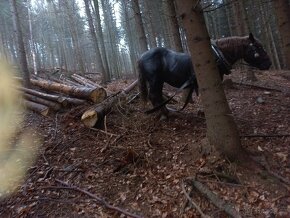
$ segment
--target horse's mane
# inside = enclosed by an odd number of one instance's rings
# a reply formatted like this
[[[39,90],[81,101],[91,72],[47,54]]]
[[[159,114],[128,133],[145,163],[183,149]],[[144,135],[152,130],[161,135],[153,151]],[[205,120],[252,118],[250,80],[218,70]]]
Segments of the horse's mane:
[[[249,44],[249,41],[248,36],[241,37],[237,36],[233,36],[233,37],[222,38],[220,39],[216,39],[215,42],[217,46],[222,52],[228,61],[232,64],[243,56],[245,47]]]

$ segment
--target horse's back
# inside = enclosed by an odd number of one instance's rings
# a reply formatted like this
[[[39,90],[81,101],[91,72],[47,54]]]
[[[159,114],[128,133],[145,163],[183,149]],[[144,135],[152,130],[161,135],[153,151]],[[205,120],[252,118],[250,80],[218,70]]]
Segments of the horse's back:
[[[147,72],[149,73],[153,73],[159,71],[163,69],[163,59],[167,54],[168,53],[168,49],[160,47],[156,47],[158,48],[153,48],[149,50],[142,54],[142,55],[139,59],[139,63],[142,64],[143,69]]]
[[[139,61],[139,65],[142,65],[142,73],[147,79],[152,80],[156,80],[165,82],[175,87],[180,87],[184,83],[194,74],[192,65],[191,58],[188,54],[176,52],[167,48],[157,47],[158,48],[153,48],[146,52],[140,57]]]

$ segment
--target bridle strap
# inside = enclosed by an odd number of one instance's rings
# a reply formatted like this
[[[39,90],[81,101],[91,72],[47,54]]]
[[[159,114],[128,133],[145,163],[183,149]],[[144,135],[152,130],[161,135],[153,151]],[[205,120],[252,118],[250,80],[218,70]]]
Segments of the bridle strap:
[[[225,66],[229,73],[224,73],[227,75],[229,74],[231,69],[232,69],[232,66],[227,60],[224,56],[223,54],[217,46],[215,42],[212,39],[211,42],[211,47],[217,59],[222,62],[223,65]]]

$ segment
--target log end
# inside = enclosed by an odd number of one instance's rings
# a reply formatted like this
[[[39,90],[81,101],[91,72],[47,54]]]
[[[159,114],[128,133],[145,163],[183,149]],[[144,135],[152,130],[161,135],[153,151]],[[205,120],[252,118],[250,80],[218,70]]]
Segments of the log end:
[[[60,96],[57,101],[59,102],[57,103],[60,103],[63,107],[67,107],[68,105],[69,104],[67,99],[65,98]]]
[[[95,126],[98,121],[98,113],[94,110],[89,110],[87,111],[82,115],[81,120],[84,124],[87,127],[91,128]]]
[[[102,102],[107,97],[107,93],[105,89],[103,88],[97,88],[91,93],[90,98],[90,100],[95,103],[97,104]]]
[[[27,100],[24,99],[23,102],[26,107],[27,108],[44,116],[48,116],[50,112],[50,111],[49,107],[48,107],[44,105],[40,104]]]
[[[44,109],[39,113],[44,116],[48,116],[50,111],[49,112],[49,108],[45,108],[47,109]]]

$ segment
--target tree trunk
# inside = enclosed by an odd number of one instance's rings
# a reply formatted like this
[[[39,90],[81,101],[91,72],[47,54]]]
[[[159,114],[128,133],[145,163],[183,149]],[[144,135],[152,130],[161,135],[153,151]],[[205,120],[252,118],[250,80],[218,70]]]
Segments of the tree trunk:
[[[140,54],[148,50],[147,43],[147,41],[143,24],[140,10],[139,1],[137,0],[132,0],[132,7],[135,14],[134,15],[135,20],[136,24],[136,28],[137,32],[136,34],[138,35],[140,49],[139,50]]]
[[[285,57],[286,63],[286,68],[289,69],[290,69],[290,14],[290,8],[289,1],[287,0],[274,0],[273,2],[276,15],[277,19],[278,27],[280,34],[282,42],[282,49]]]
[[[31,79],[31,83],[36,86],[40,87],[46,90],[59,92],[72,96],[89,100],[95,103],[97,103],[102,102],[105,98],[107,93],[103,90],[105,89],[93,88],[81,87],[64,85],[64,84],[54,82],[40,79],[40,80]]]
[[[239,36],[242,36],[246,34],[248,29],[246,21],[246,17],[244,11],[244,4],[243,0],[236,1],[238,2],[233,3],[234,10],[235,30],[236,28],[235,34]]]
[[[102,60],[100,51],[96,34],[91,13],[88,0],[84,0],[85,5],[85,9],[89,26],[90,33],[91,35],[92,41],[96,55],[96,60],[98,68],[98,72],[100,72],[103,76],[103,82],[107,82],[110,81],[109,75],[107,71],[106,73],[105,71]]]
[[[69,27],[70,29],[73,45],[75,54],[78,62],[78,66],[81,73],[84,74],[85,74],[85,68],[82,54],[81,49],[79,42],[78,35],[76,27],[75,19],[73,15],[73,11],[70,6],[69,1],[70,0],[63,0],[61,1],[64,5],[64,7],[68,16]]]
[[[111,80],[110,75],[108,61],[106,53],[104,38],[102,30],[101,21],[99,10],[99,7],[98,0],[93,0],[95,10],[96,20],[96,27],[99,41],[101,49],[101,53],[102,57],[103,65],[105,69],[106,75],[107,73],[106,78],[108,78],[108,80]]]
[[[216,147],[218,151],[219,151],[231,160],[242,160],[246,153],[242,149],[238,131],[225,96],[215,59],[212,54],[212,51],[210,45],[210,39],[206,27],[201,7],[198,0],[190,1],[192,0],[185,0],[183,1],[176,1],[177,6],[186,34],[188,46],[193,58],[194,68],[196,72],[202,101],[205,111],[207,127],[207,136],[210,143]]]
[[[17,5],[16,0],[9,0],[12,13],[13,23],[13,27],[16,34],[17,39],[18,55],[20,59],[20,66],[21,72],[23,76],[24,85],[27,87],[31,86],[30,85],[30,74],[28,68],[26,53],[24,45],[23,36],[20,21],[18,13]]]
[[[124,25],[124,27],[125,31],[126,31],[129,50],[130,59],[132,68],[133,68],[133,72],[136,77],[137,73],[137,64],[136,50],[134,42],[134,32],[132,26],[130,25],[129,12],[129,8],[127,4],[123,4],[121,5],[124,16],[124,21],[123,19]]]
[[[168,13],[170,17],[169,18],[169,24],[171,27],[172,35],[173,35],[172,39],[174,46],[175,50],[179,52],[183,52],[182,43],[181,44],[181,39],[180,35],[178,22],[175,9],[174,0],[166,0],[167,5],[168,9]]]

